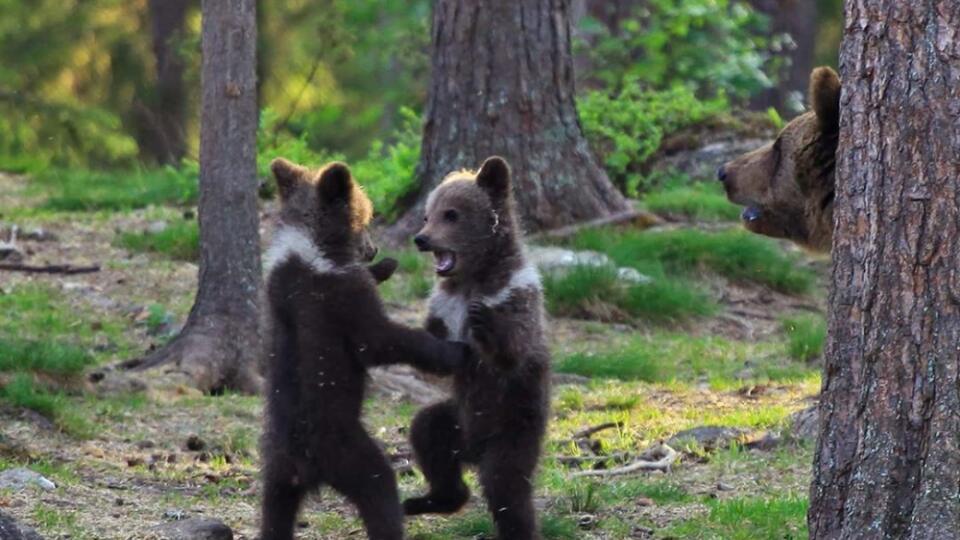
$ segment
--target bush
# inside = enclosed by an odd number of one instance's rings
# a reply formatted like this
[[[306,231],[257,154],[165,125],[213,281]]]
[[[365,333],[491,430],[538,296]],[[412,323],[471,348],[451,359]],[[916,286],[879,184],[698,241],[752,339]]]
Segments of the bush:
[[[658,150],[665,136],[682,128],[699,123],[728,111],[728,103],[723,97],[707,100],[698,99],[691,89],[681,86],[662,91],[649,91],[635,85],[631,85],[614,95],[598,91],[591,92],[578,100],[578,107],[585,134],[593,150],[602,162],[611,179],[621,191],[630,196],[645,192],[650,187],[644,176],[644,165]]]
[[[735,0],[649,0],[631,17],[621,21],[616,35],[601,26],[594,44],[588,51],[594,71],[592,75],[610,89],[628,88],[637,85],[657,90],[669,89],[678,84],[688,85],[699,95],[729,95],[738,98],[746,98],[773,84],[769,73],[776,73],[783,61],[769,51],[782,46],[783,37],[767,38],[769,21],[746,3]]]

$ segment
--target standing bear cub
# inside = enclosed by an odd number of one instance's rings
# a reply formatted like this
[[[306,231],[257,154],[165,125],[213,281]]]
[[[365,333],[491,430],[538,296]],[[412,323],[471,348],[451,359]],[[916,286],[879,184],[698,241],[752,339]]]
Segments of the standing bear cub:
[[[509,167],[502,158],[491,157],[476,174],[461,172],[450,174],[428,197],[424,227],[414,240],[420,250],[434,253],[439,279],[429,305],[427,329],[443,339],[468,341],[475,354],[455,371],[453,398],[423,409],[412,422],[411,440],[417,462],[430,485],[427,495],[403,501],[406,514],[455,512],[467,502],[470,493],[462,478],[462,465],[476,465],[486,501],[501,540],[524,540],[538,537],[533,499],[533,479],[548,418],[550,356],[545,342],[542,290],[537,270],[526,260],[513,207]]]
[[[778,238],[785,238],[816,251],[829,251],[832,243],[835,163],[838,144],[839,122],[840,79],[835,71],[828,67],[819,67],[812,72],[809,91],[812,109],[788,123],[773,142],[728,162],[719,169],[718,178],[724,185],[729,201],[745,206],[742,217],[747,229],[756,233]]]
[[[370,201],[355,182],[345,164],[332,163],[316,173],[279,158],[270,165],[277,180],[281,202],[278,225],[265,258],[269,349],[266,424],[263,441],[263,489],[262,540],[292,539],[295,519],[304,494],[325,484],[342,493],[357,507],[370,539],[399,540],[403,538],[403,515],[393,471],[373,439],[365,431],[360,420],[367,367],[402,362],[435,374],[450,374],[469,352],[464,344],[440,340],[424,331],[406,328],[387,319],[375,288],[375,279],[387,278],[393,266],[362,267],[376,252],[365,230],[373,212]]]

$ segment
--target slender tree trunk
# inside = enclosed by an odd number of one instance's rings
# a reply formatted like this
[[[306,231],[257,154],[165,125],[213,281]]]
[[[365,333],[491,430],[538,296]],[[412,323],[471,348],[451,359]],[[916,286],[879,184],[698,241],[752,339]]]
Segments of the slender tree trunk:
[[[139,369],[160,366],[184,373],[202,390],[213,392],[229,387],[249,391],[257,390],[256,366],[260,350],[257,305],[261,280],[255,156],[255,143],[257,116],[256,101],[255,50],[256,39],[255,0],[203,0],[202,47],[202,96],[200,158],[200,198],[199,205],[200,241],[199,290],[185,327],[175,340],[137,365]]]
[[[814,66],[815,46],[817,31],[817,2],[813,0],[751,0],[752,7],[771,18],[771,35],[788,34],[793,42],[793,47],[783,53],[791,64],[779,74],[781,79],[776,86],[761,93],[751,100],[751,107],[759,109],[773,108],[790,113],[798,113],[800,110],[789,110],[792,104],[791,95],[803,96],[807,89],[810,74]],[[801,99],[795,105],[802,106],[805,102]]]
[[[820,437],[816,451],[809,517],[811,539],[956,539],[960,533],[960,249],[960,5],[957,1],[847,0],[845,9],[846,27],[841,53],[843,96],[835,214],[833,285],[820,418]]]
[[[426,111],[421,158],[416,172],[420,187],[413,207],[391,231],[395,240],[403,238],[420,225],[424,197],[449,171],[477,167],[486,157],[496,154],[506,157],[514,170],[515,194],[525,227],[531,231],[553,228],[626,210],[627,204],[589,152],[575,108],[569,0],[438,0],[434,7],[432,38],[432,75]]]
[[[187,95],[183,78],[185,65],[176,48],[182,38],[186,15],[194,0],[149,0],[148,5],[156,70],[156,86],[154,99],[141,112],[141,133],[140,140],[141,150],[157,163],[178,165],[186,153],[186,131]]]

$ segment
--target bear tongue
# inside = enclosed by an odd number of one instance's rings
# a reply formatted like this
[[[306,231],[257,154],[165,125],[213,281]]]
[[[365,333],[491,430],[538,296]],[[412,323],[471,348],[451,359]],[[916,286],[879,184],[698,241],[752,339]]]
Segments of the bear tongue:
[[[435,252],[435,269],[437,273],[443,273],[451,271],[454,268],[456,259],[453,252],[445,251],[438,252]]]

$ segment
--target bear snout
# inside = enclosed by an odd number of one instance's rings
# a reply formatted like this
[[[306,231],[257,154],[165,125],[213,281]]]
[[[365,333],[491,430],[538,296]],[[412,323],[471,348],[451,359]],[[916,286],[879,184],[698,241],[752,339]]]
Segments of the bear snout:
[[[419,234],[414,237],[414,242],[417,247],[419,251],[430,251],[431,245],[430,240],[428,236],[424,234]]]
[[[725,184],[728,178],[728,174],[725,166],[721,165],[717,170],[717,179],[721,182]]]

